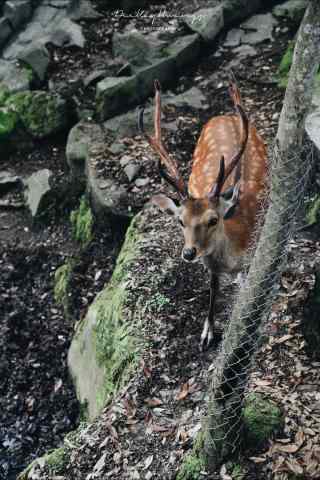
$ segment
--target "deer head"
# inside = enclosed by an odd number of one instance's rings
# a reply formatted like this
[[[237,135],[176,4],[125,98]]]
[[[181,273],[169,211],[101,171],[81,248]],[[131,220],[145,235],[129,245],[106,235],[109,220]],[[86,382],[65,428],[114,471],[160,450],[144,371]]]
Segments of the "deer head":
[[[161,135],[161,106],[160,83],[155,81],[155,101],[156,105],[154,125],[155,133],[153,137],[145,132],[143,126],[143,109],[140,110],[138,122],[140,130],[144,135],[149,143],[159,156],[158,166],[160,174],[175,190],[179,197],[179,201],[164,195],[155,195],[151,201],[163,211],[176,217],[183,231],[185,243],[182,253],[182,258],[189,262],[195,261],[199,258],[208,256],[218,249],[220,243],[224,241],[224,221],[230,219],[235,215],[240,195],[240,160],[245,150],[248,138],[248,119],[242,108],[240,96],[236,85],[232,82],[230,86],[230,93],[241,121],[241,136],[240,147],[230,160],[226,166],[224,156],[221,157],[218,174],[209,191],[199,198],[192,198],[188,193],[183,179],[179,173],[176,161],[169,155],[162,142]],[[224,184],[233,171],[235,171],[234,186],[222,192]]]

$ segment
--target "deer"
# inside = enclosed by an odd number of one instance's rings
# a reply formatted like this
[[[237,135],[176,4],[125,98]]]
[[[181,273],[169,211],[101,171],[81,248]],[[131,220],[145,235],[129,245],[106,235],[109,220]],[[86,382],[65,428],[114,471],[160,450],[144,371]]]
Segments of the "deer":
[[[184,261],[191,262],[202,261],[210,276],[210,299],[208,312],[201,335],[200,347],[203,352],[211,345],[214,338],[214,323],[216,300],[219,290],[220,278],[223,273],[233,274],[242,272],[244,258],[256,228],[262,203],[267,191],[267,153],[265,144],[254,125],[250,124],[243,107],[240,92],[233,76],[229,85],[229,92],[237,114],[212,117],[203,127],[194,151],[192,161],[192,168],[187,187],[179,172],[176,160],[170,156],[162,141],[161,118],[161,89],[159,81],[155,81],[155,97],[154,136],[150,135],[145,131],[143,121],[144,107],[140,107],[138,117],[138,129],[158,156],[158,169],[161,176],[178,194],[179,200],[162,194],[154,195],[150,201],[162,211],[174,216],[178,220],[184,236],[184,245],[181,256]]]

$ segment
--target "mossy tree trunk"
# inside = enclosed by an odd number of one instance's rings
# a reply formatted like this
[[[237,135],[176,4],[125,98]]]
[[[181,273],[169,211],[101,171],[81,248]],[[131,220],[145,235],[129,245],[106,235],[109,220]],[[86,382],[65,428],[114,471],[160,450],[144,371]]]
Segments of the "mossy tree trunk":
[[[226,459],[237,446],[241,430],[241,415],[244,392],[250,365],[257,343],[259,329],[265,316],[269,314],[274,286],[277,282],[282,262],[285,245],[290,233],[295,212],[303,195],[302,175],[309,169],[308,160],[298,154],[302,151],[305,118],[310,107],[314,81],[320,58],[320,1],[311,0],[301,25],[296,43],[293,61],[273,152],[271,180],[271,188],[269,206],[259,240],[246,281],[241,289],[232,313],[230,324],[224,337],[221,349],[216,361],[216,366],[213,376],[208,407],[208,413],[204,427],[204,453],[209,466],[213,471]]]

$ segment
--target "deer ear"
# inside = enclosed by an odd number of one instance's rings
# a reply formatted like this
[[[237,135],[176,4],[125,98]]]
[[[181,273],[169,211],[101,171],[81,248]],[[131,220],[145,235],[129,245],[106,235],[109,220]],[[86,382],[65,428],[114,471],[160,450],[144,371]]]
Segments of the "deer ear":
[[[156,195],[151,198],[151,203],[158,206],[161,210],[169,214],[170,215],[174,215],[174,216],[178,215],[179,211],[179,205],[177,205],[171,198],[164,196],[166,195],[158,194],[160,195]]]

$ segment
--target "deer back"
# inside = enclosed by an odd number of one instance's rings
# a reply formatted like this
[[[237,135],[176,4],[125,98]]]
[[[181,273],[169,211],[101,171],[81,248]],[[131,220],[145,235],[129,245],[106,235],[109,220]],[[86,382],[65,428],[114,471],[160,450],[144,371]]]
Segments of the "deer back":
[[[239,254],[248,247],[255,226],[258,213],[267,188],[267,155],[266,148],[262,139],[254,126],[250,124],[248,140],[241,162],[240,202],[236,214],[228,220],[224,221],[225,233],[231,241],[234,248]],[[239,148],[241,136],[241,126],[239,117],[231,115],[227,116],[212,117],[203,128],[194,152],[192,170],[189,180],[188,187],[189,195],[193,198],[206,198],[219,172],[219,162],[223,155],[227,166],[235,151]],[[230,175],[223,187],[222,192],[234,184],[234,176]]]

